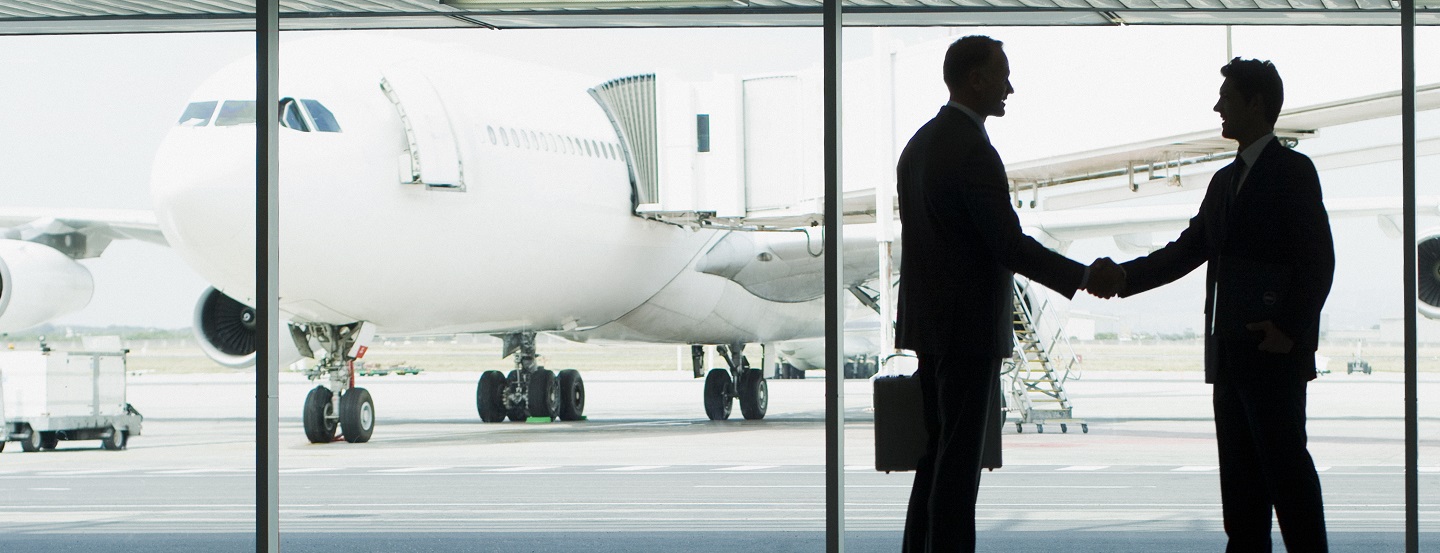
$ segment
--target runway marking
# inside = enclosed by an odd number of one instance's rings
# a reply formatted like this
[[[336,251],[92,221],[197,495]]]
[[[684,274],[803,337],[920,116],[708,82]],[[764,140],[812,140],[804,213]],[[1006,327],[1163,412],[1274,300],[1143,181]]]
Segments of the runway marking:
[[[483,472],[513,472],[530,471],[545,470],[559,468],[558,466],[520,466],[516,467],[501,468],[489,469],[482,469]]]
[[[454,468],[449,466],[430,466],[428,467],[414,467],[383,469],[378,469],[367,471],[371,473],[407,473],[431,471],[444,470]]]
[[[647,466],[628,466],[605,468],[597,469],[597,471],[641,471],[668,468],[669,465],[651,465]]]
[[[772,465],[750,465],[746,466],[740,466],[716,468],[711,470],[718,471],[754,471],[774,468],[778,468],[778,466]]]
[[[147,471],[146,474],[161,475],[205,474],[208,473],[240,473],[251,472],[254,470],[249,468],[241,469],[227,469],[205,468],[198,468],[196,469],[183,469],[152,471]]]
[[[1217,466],[1182,466],[1170,470],[1173,472],[1200,472],[1217,471],[1219,467]]]
[[[1436,472],[1440,472],[1440,466],[1429,466],[1425,467],[1418,467],[1418,472],[1429,472],[1433,473]]]
[[[845,471],[867,471],[874,470],[874,466],[862,465],[849,465],[845,466]]]
[[[70,491],[72,488],[30,488],[29,491]]]
[[[332,467],[309,467],[307,468],[301,468],[281,469],[277,472],[284,474],[305,473],[340,470],[338,468]]]
[[[53,471],[38,472],[37,475],[42,476],[70,476],[87,475],[106,474],[120,472],[118,469],[96,469],[92,470]]]
[[[1078,466],[1069,466],[1056,469],[1058,471],[1091,471],[1102,470],[1111,467],[1109,466],[1083,465]]]
[[[1317,466],[1316,469],[1317,472],[1325,472],[1331,469],[1333,467],[1327,466]]]

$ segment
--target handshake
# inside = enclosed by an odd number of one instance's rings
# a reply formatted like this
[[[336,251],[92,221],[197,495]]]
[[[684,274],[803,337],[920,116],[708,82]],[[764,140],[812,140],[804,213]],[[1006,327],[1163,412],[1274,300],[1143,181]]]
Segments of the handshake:
[[[1088,267],[1088,278],[1083,287],[1090,294],[1103,299],[1112,298],[1124,289],[1126,282],[1126,271],[1107,257],[1097,259]]]

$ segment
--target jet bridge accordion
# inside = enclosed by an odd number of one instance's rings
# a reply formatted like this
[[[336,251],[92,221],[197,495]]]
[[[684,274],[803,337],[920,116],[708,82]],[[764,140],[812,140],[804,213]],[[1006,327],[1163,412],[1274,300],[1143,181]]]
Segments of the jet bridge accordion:
[[[876,471],[914,471],[927,448],[928,433],[925,422],[920,378],[913,376],[883,376],[873,379],[873,395]],[[988,410],[986,436],[982,448],[981,467],[993,470],[1002,466],[1001,435],[1004,419],[1000,391],[997,385],[992,408]]]

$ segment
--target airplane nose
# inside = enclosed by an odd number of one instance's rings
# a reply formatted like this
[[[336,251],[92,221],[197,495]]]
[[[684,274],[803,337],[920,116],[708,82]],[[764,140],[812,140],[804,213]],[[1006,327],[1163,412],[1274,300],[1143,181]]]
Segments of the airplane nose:
[[[178,128],[172,131],[158,150],[151,177],[151,194],[157,220],[171,247],[204,278],[232,297],[253,305],[255,235],[254,228],[255,183],[254,126],[243,125],[232,128]]]

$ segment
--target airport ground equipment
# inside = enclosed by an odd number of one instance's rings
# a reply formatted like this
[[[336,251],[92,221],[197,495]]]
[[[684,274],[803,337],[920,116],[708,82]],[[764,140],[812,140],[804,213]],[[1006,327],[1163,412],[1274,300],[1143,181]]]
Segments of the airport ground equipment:
[[[1008,391],[1007,410],[1017,415],[1014,423],[1018,432],[1023,432],[1024,424],[1035,424],[1037,432],[1043,433],[1046,422],[1059,424],[1062,433],[1067,432],[1069,424],[1079,424],[1083,433],[1088,433],[1088,424],[1082,419],[1073,418],[1071,405],[1064,389],[1064,382],[1072,377],[1072,369],[1078,369],[1079,361],[1063,332],[1065,327],[1058,322],[1055,310],[1044,294],[1031,294],[1032,283],[1028,279],[1016,278],[1014,284],[1014,312],[1015,350],[1011,359],[1007,360],[1002,368],[1002,389]]]
[[[1371,374],[1372,370],[1371,366],[1367,361],[1362,358],[1362,354],[1363,342],[1357,342],[1355,351],[1351,360],[1348,361],[1346,370],[1347,374],[1352,374],[1356,372],[1361,372],[1365,374]]]
[[[505,375],[496,370],[484,371],[477,385],[476,404],[481,420],[485,422],[503,422],[506,418],[518,422],[549,422],[554,420],[573,421],[584,419],[585,394],[583,380],[578,370],[566,369],[556,373],[539,364],[540,357],[535,342],[536,332],[531,331],[499,335],[504,342],[502,357],[514,356],[515,368]]]
[[[0,351],[0,386],[4,400],[0,405],[0,420],[4,427],[0,434],[5,440],[18,441],[24,451],[54,450],[61,440],[100,440],[103,448],[109,450],[124,450],[130,438],[141,434],[143,416],[126,401],[126,354],[117,339],[112,342],[115,347],[90,351]]]
[[[739,398],[743,418],[750,420],[763,419],[768,408],[768,384],[763,371],[758,368],[752,368],[744,355],[745,343],[716,345],[717,351],[727,364],[728,368],[712,368],[707,373],[704,369],[703,345],[692,345],[692,358],[694,373],[698,379],[703,373],[705,379],[703,401],[707,417],[711,420],[727,420],[732,412],[734,399]]]

